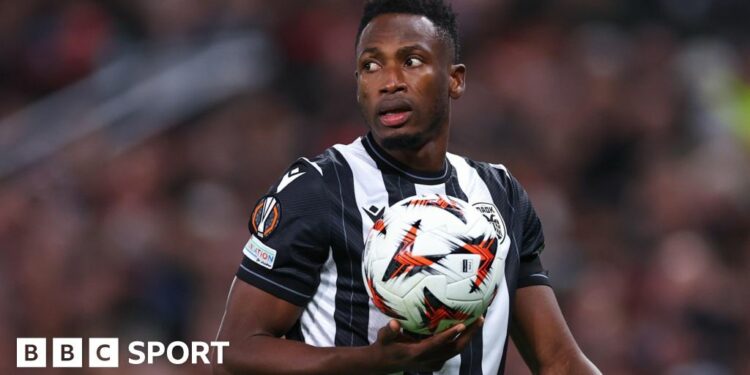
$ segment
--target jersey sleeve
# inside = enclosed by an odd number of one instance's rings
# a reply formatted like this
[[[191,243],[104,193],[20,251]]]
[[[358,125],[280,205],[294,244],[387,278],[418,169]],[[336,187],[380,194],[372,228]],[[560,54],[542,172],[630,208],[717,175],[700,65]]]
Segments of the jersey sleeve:
[[[544,269],[541,260],[540,255],[545,246],[544,236],[541,222],[535,211],[526,191],[521,185],[516,178],[511,175],[510,178],[511,186],[514,193],[513,203],[522,227],[522,238],[519,245],[520,266],[517,283],[518,288],[535,285],[550,285],[550,281],[548,275],[548,271]]]
[[[236,274],[238,278],[277,297],[299,306],[304,306],[312,297],[320,281],[320,270],[327,258],[329,246],[330,232],[327,218],[329,206],[327,195],[320,168],[304,159],[300,159],[289,167],[283,176],[253,208],[249,222],[250,238],[243,250],[243,260]]]

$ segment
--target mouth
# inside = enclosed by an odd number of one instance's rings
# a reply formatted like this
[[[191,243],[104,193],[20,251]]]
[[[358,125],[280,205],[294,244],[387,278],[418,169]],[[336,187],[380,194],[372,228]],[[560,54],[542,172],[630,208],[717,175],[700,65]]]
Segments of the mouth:
[[[391,101],[382,103],[378,107],[378,118],[381,124],[387,127],[398,127],[403,125],[409,120],[412,115],[412,108],[408,102],[399,100],[400,101]]]
[[[400,112],[389,112],[379,115],[379,119],[381,123],[385,126],[390,127],[397,127],[402,125],[406,123],[411,117],[412,111],[404,111]]]

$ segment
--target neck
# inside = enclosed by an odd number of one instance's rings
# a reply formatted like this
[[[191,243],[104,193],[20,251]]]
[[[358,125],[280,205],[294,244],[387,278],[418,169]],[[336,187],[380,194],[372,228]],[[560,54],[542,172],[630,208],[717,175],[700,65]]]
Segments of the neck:
[[[438,140],[431,140],[418,149],[412,150],[386,150],[393,158],[415,170],[429,172],[433,172],[442,171],[445,165],[445,158],[447,150],[447,142]]]
[[[447,132],[437,135],[418,148],[412,149],[387,149],[383,147],[382,141],[373,135],[372,138],[379,147],[391,157],[407,167],[416,171],[427,172],[439,172],[444,170],[447,149],[448,137]]]

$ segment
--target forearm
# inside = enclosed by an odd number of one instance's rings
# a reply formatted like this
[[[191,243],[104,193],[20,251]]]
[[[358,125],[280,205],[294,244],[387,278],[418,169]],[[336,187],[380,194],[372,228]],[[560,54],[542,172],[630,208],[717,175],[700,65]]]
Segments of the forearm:
[[[601,373],[583,353],[576,343],[564,320],[553,293],[549,287],[525,287],[518,290],[515,303],[514,322],[510,328],[511,335],[519,351],[527,364],[534,374],[553,375],[595,375]]]
[[[585,375],[592,374],[601,374],[596,367],[582,352],[577,345],[571,345],[570,340],[566,343],[558,342],[557,345],[545,345],[545,351],[542,353],[535,353],[531,342],[517,331],[517,327],[512,326],[511,331],[514,341],[519,352],[534,375],[542,375],[581,374]]]
[[[364,374],[383,374],[389,372],[385,364],[379,362],[375,350],[371,347],[314,347],[297,341],[282,339],[270,336],[262,336],[258,335],[246,340],[244,344],[236,347],[231,346],[225,351],[223,365],[215,369],[214,374],[322,374],[350,374],[354,372]]]
[[[562,354],[560,359],[546,363],[538,363],[538,367],[533,372],[540,375],[601,375],[601,373],[595,365],[579,350],[576,350],[572,352]]]

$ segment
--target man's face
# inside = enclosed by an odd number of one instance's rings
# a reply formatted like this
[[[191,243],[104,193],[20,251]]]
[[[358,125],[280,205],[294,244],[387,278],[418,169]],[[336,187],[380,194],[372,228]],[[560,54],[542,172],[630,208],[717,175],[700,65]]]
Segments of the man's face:
[[[439,37],[438,30],[430,20],[423,16],[403,14],[386,14],[375,17],[363,30],[357,48],[357,99],[362,113],[376,140],[386,149],[417,149],[439,134],[448,133],[449,98],[458,98],[463,92],[464,66],[452,64],[452,49],[447,42]]]

